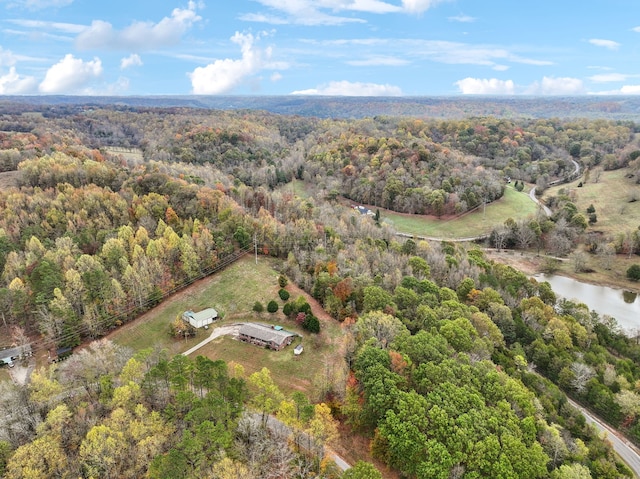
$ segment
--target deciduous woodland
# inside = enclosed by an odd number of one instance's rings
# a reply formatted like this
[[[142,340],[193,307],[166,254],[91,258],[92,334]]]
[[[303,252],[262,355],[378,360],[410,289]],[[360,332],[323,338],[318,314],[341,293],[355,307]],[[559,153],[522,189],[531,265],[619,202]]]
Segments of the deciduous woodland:
[[[633,476],[607,443],[566,400],[571,396],[640,444],[640,345],[620,331],[614,319],[597,315],[582,304],[557,298],[548,283],[538,283],[515,269],[489,260],[480,245],[401,238],[389,225],[349,208],[354,203],[448,219],[502,197],[507,179],[536,186],[538,192],[573,172],[576,161],[594,178],[602,171],[625,168],[630,184],[640,181],[639,127],[630,121],[478,118],[439,120],[398,117],[340,120],[278,115],[257,111],[77,106],[61,107],[11,105],[0,118],[0,168],[12,180],[0,192],[0,311],[3,346],[31,342],[36,352],[85,345],[58,364],[39,363],[26,386],[0,382],[0,475],[6,478],[353,478],[364,477],[449,478],[616,478]],[[274,259],[279,275],[310,293],[343,330],[335,345],[336,368],[326,386],[310,393],[284,394],[273,381],[280,371],[266,369],[250,374],[219,360],[169,355],[152,344],[136,352],[103,339],[105,335],[212,272],[244,250]],[[612,256],[640,251],[637,224],[620,237],[587,236],[592,213],[579,211],[568,194],[551,199],[552,216],[511,219],[495,227],[488,246],[542,249],[561,256],[590,240],[591,252]],[[325,455],[324,446],[349,440],[350,435],[366,438],[370,449],[353,468],[343,473]],[[305,302],[291,299],[286,313],[293,323],[310,314]],[[322,324],[316,318],[308,334],[323,342]],[[269,426],[275,418],[287,427]]]

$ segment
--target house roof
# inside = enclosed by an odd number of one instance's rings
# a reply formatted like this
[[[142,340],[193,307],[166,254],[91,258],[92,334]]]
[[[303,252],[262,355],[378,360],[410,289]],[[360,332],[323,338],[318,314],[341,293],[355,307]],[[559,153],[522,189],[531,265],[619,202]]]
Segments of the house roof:
[[[4,358],[19,357],[22,355],[31,353],[31,344],[26,344],[26,345],[0,350],[0,358]]]
[[[254,323],[246,323],[241,326],[239,333],[240,335],[244,335],[267,342],[271,342],[280,345],[289,337],[296,336],[296,334],[285,330],[279,330],[273,329],[269,326],[266,326]]]
[[[199,312],[187,311],[184,314],[189,317],[196,321],[209,319],[210,318],[215,318],[218,316],[218,312],[213,308],[207,308]]]

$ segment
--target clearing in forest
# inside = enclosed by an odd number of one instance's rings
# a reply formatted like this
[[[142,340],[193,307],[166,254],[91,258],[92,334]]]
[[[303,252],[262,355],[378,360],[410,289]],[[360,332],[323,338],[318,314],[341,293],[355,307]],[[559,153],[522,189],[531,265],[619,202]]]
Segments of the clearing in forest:
[[[317,335],[306,332],[282,314],[283,301],[278,296],[278,273],[273,267],[277,260],[259,256],[257,265],[253,256],[247,255],[227,268],[198,282],[165,300],[160,305],[108,336],[116,343],[138,350],[154,346],[165,349],[172,354],[178,354],[197,344],[211,334],[212,328],[239,322],[257,322],[280,325],[303,336],[281,351],[273,351],[226,337],[217,338],[191,355],[203,355],[208,357],[242,365],[248,375],[264,367],[269,368],[276,383],[285,393],[300,390],[313,397],[322,378],[315,376],[337,363],[337,355],[341,354],[339,346],[342,333],[340,324],[323,311],[315,300],[294,285],[287,285],[291,301],[300,295],[304,295],[321,324],[321,334]],[[169,323],[186,310],[198,311],[207,307],[214,307],[222,317],[207,329],[198,329],[196,337],[185,341],[172,338],[169,334]],[[276,313],[255,313],[252,306],[259,300],[265,307],[270,300],[275,300],[280,307]],[[292,350],[302,341],[304,346],[302,355],[295,357]]]
[[[512,218],[516,221],[534,216],[539,208],[529,197],[526,191],[518,192],[512,187],[508,185],[502,198],[472,212],[452,219],[438,219],[430,216],[403,214],[381,209],[381,221],[390,223],[398,232],[412,235],[430,237],[450,239],[475,237],[490,233],[495,226],[503,224],[508,218]]]

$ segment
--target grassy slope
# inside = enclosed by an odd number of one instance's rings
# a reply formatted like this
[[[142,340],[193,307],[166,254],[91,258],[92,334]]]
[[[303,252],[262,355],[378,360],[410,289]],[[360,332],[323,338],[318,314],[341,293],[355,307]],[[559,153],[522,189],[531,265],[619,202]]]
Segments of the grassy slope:
[[[516,220],[536,214],[537,206],[530,199],[525,192],[517,192],[511,187],[507,187],[503,198],[486,206],[486,211],[481,208],[460,218],[449,220],[439,220],[427,217],[415,215],[404,215],[388,211],[381,212],[382,220],[390,223],[400,232],[421,236],[449,238],[460,238],[477,236],[489,233],[494,226],[502,223],[510,217]]]
[[[285,393],[301,390],[313,397],[314,393],[312,382],[322,363],[331,363],[334,355],[339,354],[337,350],[338,340],[342,334],[339,324],[326,316],[322,317],[322,312],[312,299],[307,298],[321,322],[322,332],[319,339],[303,331],[292,322],[285,319],[281,311],[283,303],[278,296],[277,273],[273,268],[274,260],[260,256],[257,266],[252,256],[246,256],[223,271],[196,284],[187,290],[174,296],[133,323],[113,333],[111,340],[139,351],[152,345],[166,349],[174,355],[188,349],[210,335],[211,330],[199,330],[196,338],[187,341],[175,340],[168,335],[168,324],[179,314],[188,309],[197,311],[209,307],[215,307],[224,317],[213,326],[232,324],[236,322],[251,321],[283,325],[286,329],[303,334],[305,352],[299,357],[294,359],[293,348],[302,340],[297,338],[293,345],[278,353],[236,341],[230,338],[219,338],[197,351],[194,355],[202,354],[212,358],[242,364],[249,375],[265,366],[271,370],[275,380]],[[260,301],[264,305],[274,298],[281,306],[276,314],[263,313],[257,314],[251,310],[255,302]],[[290,284],[291,300],[303,293]]]
[[[630,231],[640,226],[640,201],[628,202],[633,195],[640,200],[640,185],[635,184],[634,180],[625,177],[627,169],[603,172],[597,184],[591,179],[581,187],[577,187],[581,180],[547,189],[542,199],[557,195],[562,188],[571,196],[579,211],[586,215],[586,209],[591,203],[595,207],[598,220],[596,224],[587,228],[587,232],[592,231],[602,232],[606,236],[613,236]],[[640,259],[634,254],[630,259],[625,255],[617,255],[610,270],[603,269],[597,256],[589,254],[588,258],[587,267],[594,271],[587,273],[576,273],[570,260],[560,264],[557,273],[574,278],[580,281],[626,289],[632,291],[640,292],[640,284],[626,280],[626,271],[633,263],[640,263]]]
[[[627,169],[603,172],[598,183],[594,183],[592,178],[581,187],[578,187],[579,181],[550,188],[545,193],[544,197],[556,196],[562,188],[571,195],[579,211],[586,215],[586,208],[591,204],[595,206],[598,222],[588,230],[596,230],[613,235],[626,232],[636,228],[640,225],[640,185],[636,184],[634,180],[625,177]],[[635,197],[639,201],[629,202],[631,197]]]

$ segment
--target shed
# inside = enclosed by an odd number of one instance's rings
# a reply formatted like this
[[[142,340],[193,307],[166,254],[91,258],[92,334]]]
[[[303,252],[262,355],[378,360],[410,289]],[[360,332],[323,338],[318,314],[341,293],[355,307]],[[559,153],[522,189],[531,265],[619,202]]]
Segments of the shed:
[[[298,344],[294,349],[294,355],[298,356],[298,355],[302,354],[303,350],[303,346],[302,344]]]
[[[212,308],[208,308],[198,312],[189,311],[183,312],[182,318],[194,327],[199,328],[206,326],[210,324],[217,319],[218,315],[217,311]]]
[[[243,341],[261,346],[265,346],[278,351],[290,344],[297,335],[298,334],[287,331],[283,329],[277,330],[274,328],[256,323],[244,323],[239,330],[239,338]]]

